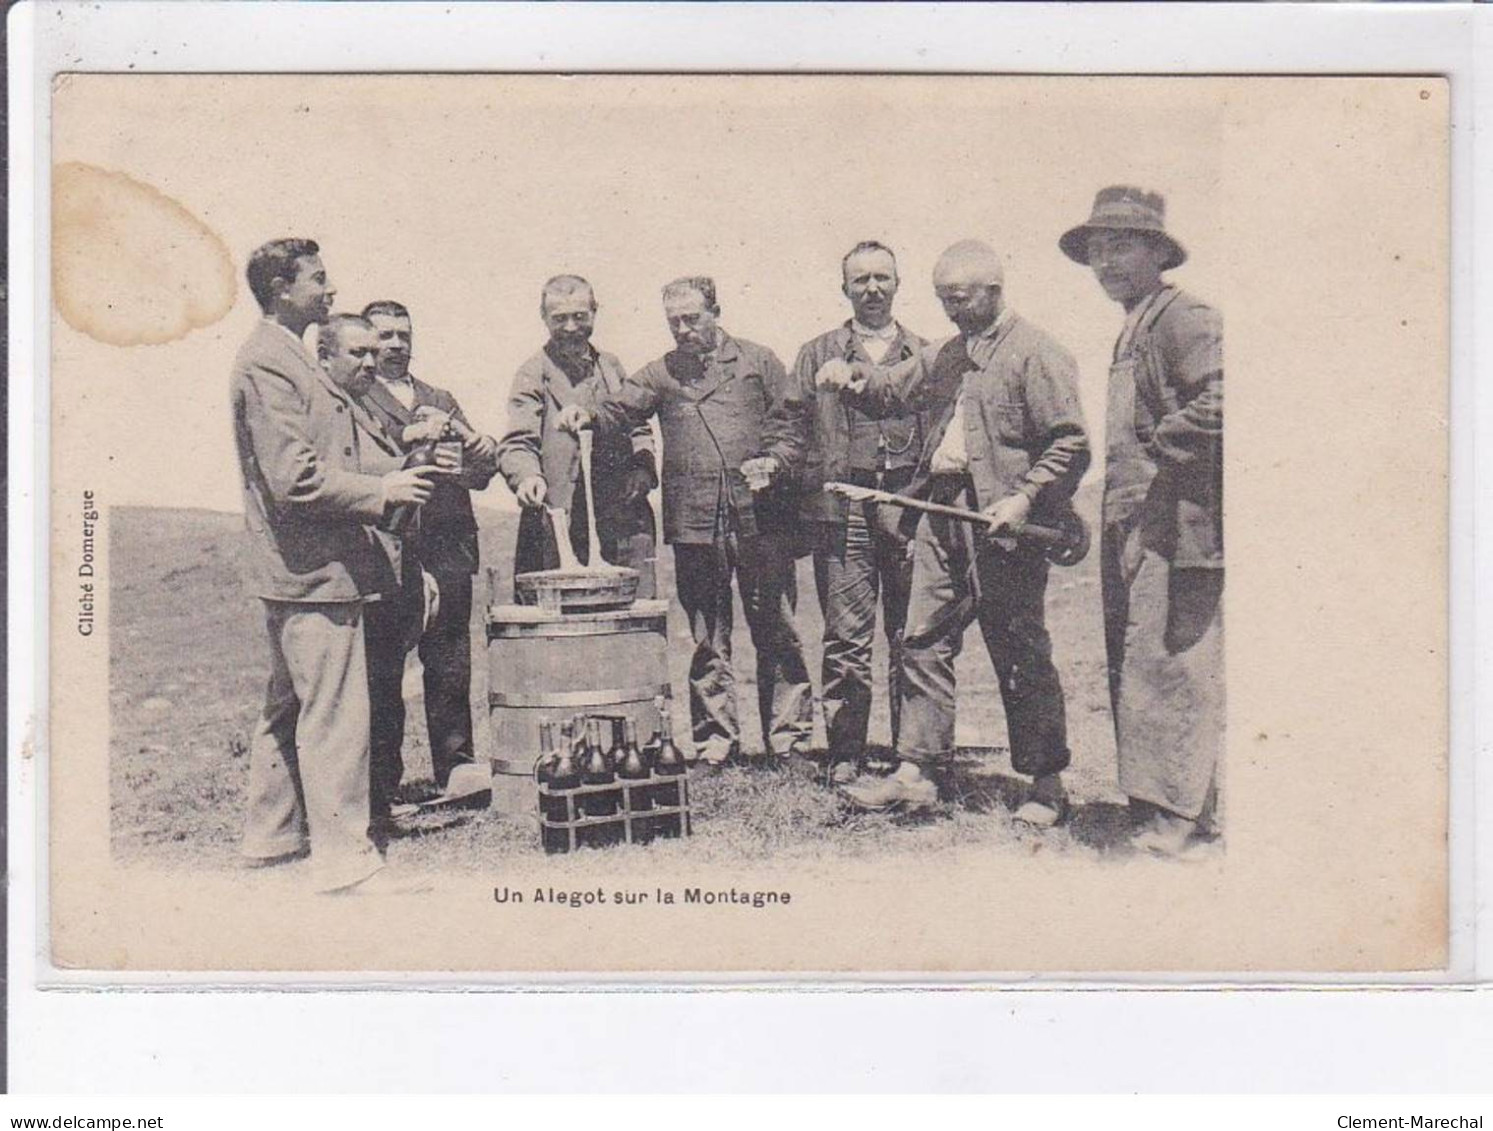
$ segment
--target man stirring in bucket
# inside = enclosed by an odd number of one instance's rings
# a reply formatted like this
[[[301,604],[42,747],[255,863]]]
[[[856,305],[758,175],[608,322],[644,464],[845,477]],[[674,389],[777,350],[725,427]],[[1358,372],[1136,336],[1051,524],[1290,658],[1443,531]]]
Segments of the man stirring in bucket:
[[[561,547],[547,515],[549,508],[567,513],[569,542],[579,560],[600,560],[639,572],[638,597],[654,597],[655,528],[648,494],[657,484],[653,431],[645,420],[628,432],[598,434],[592,455],[595,516],[587,515],[585,491],[578,490],[581,464],[576,435],[557,427],[557,414],[571,404],[589,406],[620,391],[627,375],[617,357],[591,345],[598,306],[590,283],[578,275],[556,275],[543,285],[539,312],[550,336],[545,345],[519,368],[510,391],[507,430],[498,447],[498,468],[522,507],[518,532],[513,575],[555,569],[561,565]],[[600,546],[590,547],[588,527],[593,516]]]

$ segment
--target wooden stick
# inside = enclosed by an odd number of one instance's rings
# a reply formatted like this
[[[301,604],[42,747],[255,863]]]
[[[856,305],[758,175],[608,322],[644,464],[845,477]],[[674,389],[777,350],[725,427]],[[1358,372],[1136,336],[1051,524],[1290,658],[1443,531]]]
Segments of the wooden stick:
[[[853,501],[872,502],[939,515],[987,527],[991,526],[990,520],[982,513],[949,505],[936,503],[848,483],[828,482],[823,486],[826,491],[843,496]],[[1067,546],[1071,540],[1060,531],[1048,527],[1027,524],[1005,536],[1024,538],[1042,546]]]
[[[594,440],[594,432],[588,428],[582,432],[579,438],[581,464],[588,515],[588,549],[586,568],[591,569],[595,567],[599,559],[599,538],[592,479],[592,451]]]

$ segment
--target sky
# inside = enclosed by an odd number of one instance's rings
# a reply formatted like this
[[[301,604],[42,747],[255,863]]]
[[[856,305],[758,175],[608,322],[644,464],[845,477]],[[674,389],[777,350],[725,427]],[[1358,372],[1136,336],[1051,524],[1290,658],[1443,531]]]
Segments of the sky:
[[[986,239],[1004,256],[1009,304],[1055,336],[1078,360],[1088,424],[1101,448],[1106,364],[1122,316],[1090,275],[1057,250],[1058,235],[1086,217],[1098,187],[1131,182],[1166,194],[1169,226],[1193,257],[1173,278],[1205,296],[1222,248],[1219,220],[1220,116],[1226,108],[1199,80],[975,77],[153,76],[73,76],[54,96],[54,163],[77,161],[124,174],[167,195],[222,240],[239,286],[222,318],[163,345],[107,346],[54,318],[54,363],[109,403],[111,503],[241,509],[226,393],[232,357],[259,314],[241,274],[250,250],[269,238],[298,234],[318,240],[342,310],[393,297],[413,311],[415,375],[453,392],[477,428],[500,436],[513,372],[545,341],[537,304],[542,281],[564,271],[589,277],[600,302],[595,342],[634,370],[671,347],[658,296],[662,283],[682,274],[714,275],[726,330],[770,347],[789,365],[800,344],[849,317],[838,274],[841,255],[860,239],[879,239],[897,250],[902,280],[896,316],[929,339],[952,331],[931,292],[931,267],[942,249],[961,238]],[[478,502],[508,509],[513,499],[498,480]],[[166,278],[152,283],[180,290],[193,284]]]

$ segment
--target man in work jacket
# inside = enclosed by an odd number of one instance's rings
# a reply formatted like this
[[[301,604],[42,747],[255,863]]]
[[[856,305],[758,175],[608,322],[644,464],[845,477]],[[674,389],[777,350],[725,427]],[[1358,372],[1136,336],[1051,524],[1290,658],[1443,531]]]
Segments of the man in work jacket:
[[[513,574],[557,568],[561,561],[547,507],[567,513],[569,540],[579,560],[586,561],[589,547],[588,519],[577,437],[555,425],[560,410],[573,403],[593,409],[598,400],[619,393],[627,376],[618,358],[591,345],[597,305],[591,285],[578,275],[556,275],[542,288],[540,314],[549,332],[549,341],[519,368],[509,394],[507,430],[499,445],[498,468],[522,507]],[[592,453],[592,474],[600,559],[639,571],[639,598],[655,596],[655,527],[648,493],[658,484],[652,427],[646,421],[627,433],[598,433]]]
[[[250,546],[246,558],[252,589],[264,604],[272,665],[264,709],[251,741],[243,854],[250,866],[272,865],[311,852],[314,882],[319,891],[366,890],[384,863],[370,836],[369,704],[363,615],[365,603],[393,596],[397,565],[371,527],[389,523],[397,509],[424,504],[432,489],[427,471],[399,469],[397,461],[366,452],[352,418],[351,400],[312,359],[301,340],[308,325],[327,321],[333,294],[314,241],[289,238],[268,243],[252,253],[246,272],[251,290],[265,315],[235,359],[231,388],[233,420]]]
[[[834,388],[817,384],[817,373],[831,360],[890,368],[916,358],[927,343],[892,318],[892,307],[899,283],[894,252],[873,240],[855,246],[842,260],[842,288],[852,307],[853,318],[802,346],[792,374],[813,410],[803,470],[801,514],[813,549],[814,573],[824,623],[822,693],[832,781],[849,782],[863,763],[872,699],[872,662],[877,600],[880,596],[887,647],[887,683],[893,748],[899,738],[901,648],[911,575],[906,540],[897,528],[901,513],[869,503],[853,502],[822,490],[824,482],[847,482],[897,493],[908,486],[921,453],[922,425],[916,413],[877,419],[856,408]]]
[[[1029,516],[1036,523],[1060,522],[1089,462],[1089,446],[1077,392],[1077,369],[1070,355],[1049,336],[1014,313],[1004,302],[1002,263],[991,248],[974,240],[950,246],[934,268],[935,291],[960,334],[903,371],[907,381],[846,365],[820,377],[846,382],[848,397],[872,411],[921,409],[931,422],[910,494],[983,511],[990,529],[977,532],[967,523],[927,514],[919,517],[912,546],[913,572],[903,651],[903,703],[898,768],[891,777],[846,787],[850,798],[865,807],[929,807],[947,786],[955,733],[955,664],[969,620],[977,620],[999,680],[1014,770],[1034,778],[1030,794],[1015,816],[1023,822],[1046,827],[1063,817],[1067,802],[1059,773],[1069,765],[1064,698],[1044,620],[1048,563],[1041,550],[1016,538]]]
[[[1101,567],[1110,685],[1118,745],[1120,785],[1145,823],[1134,844],[1161,856],[1181,853],[1203,831],[1215,796],[1224,722],[1222,589],[1224,576],[1222,517],[1223,395],[1222,326],[1218,312],[1161,279],[1162,273],[1185,262],[1185,249],[1164,229],[1164,199],[1158,194],[1123,185],[1099,191],[1089,220],[1063,234],[1059,246],[1073,261],[1091,267],[1107,295],[1122,306],[1127,316],[1114,351],[1108,390],[1107,443]]]
[[[788,487],[801,462],[807,410],[779,360],[767,348],[727,335],[719,326],[714,280],[689,277],[669,283],[662,292],[666,317],[677,348],[631,377],[620,392],[599,402],[592,413],[575,404],[562,411],[559,426],[574,430],[594,424],[598,431],[628,431],[657,414],[663,438],[663,536],[674,548],[678,597],[690,623],[695,649],[689,676],[692,731],[697,757],[714,766],[742,757],[731,650],[733,574],[741,596],[757,658],[757,691],[767,765],[806,750],[811,736],[812,692],[795,623],[796,599],[792,531],[796,502]]]
[[[478,533],[470,497],[471,491],[485,489],[496,472],[496,441],[471,429],[453,395],[411,376],[412,326],[409,310],[397,302],[382,300],[365,306],[363,314],[378,335],[377,377],[361,401],[407,456],[440,437],[448,426],[462,439],[461,471],[438,476],[431,499],[422,510],[419,530],[409,541],[421,568],[432,576],[440,593],[435,615],[419,637],[418,650],[423,668],[424,704],[435,785],[444,791],[456,766],[470,765],[475,757],[470,696],[472,579],[479,566]],[[402,752],[405,721],[401,658],[394,682],[373,703],[373,755],[377,776],[398,786],[403,775]]]

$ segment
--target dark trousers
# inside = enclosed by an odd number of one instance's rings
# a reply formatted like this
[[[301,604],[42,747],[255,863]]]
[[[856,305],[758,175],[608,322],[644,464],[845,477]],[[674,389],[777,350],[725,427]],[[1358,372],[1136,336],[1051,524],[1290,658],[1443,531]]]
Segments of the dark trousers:
[[[470,697],[472,655],[470,626],[473,596],[473,576],[463,569],[456,571],[432,571],[441,592],[437,614],[421,638],[418,649],[424,672],[424,698],[434,780],[444,790],[454,766],[474,760],[473,728]]]
[[[471,658],[470,622],[473,590],[472,576],[464,570],[433,572],[440,590],[437,615],[420,638],[418,648],[424,670],[424,699],[434,781],[443,789],[455,764],[472,761],[474,749],[470,702]],[[370,749],[373,816],[386,816],[405,773],[402,757],[406,718],[402,681],[409,644],[423,617],[423,591],[409,580],[400,599],[375,602],[367,606],[366,631],[371,720]]]
[[[834,760],[858,760],[864,752],[872,702],[873,645],[878,595],[881,599],[887,647],[887,678],[893,747],[897,746],[900,730],[902,642],[912,570],[905,540],[875,521],[878,508],[873,504],[853,504],[843,527],[826,525],[818,532],[813,561],[816,586],[824,622],[822,673],[822,698],[830,757]]]
[[[417,597],[408,586],[399,599],[387,598],[367,604],[364,615],[368,688],[370,704],[370,805],[372,818],[386,817],[403,776],[402,750],[405,727],[405,707],[403,699],[403,676],[412,626],[411,619],[422,616],[422,605],[413,604]]]
[[[812,690],[795,621],[797,586],[791,544],[785,535],[773,534],[740,539],[734,535],[721,535],[711,544],[678,544],[674,545],[677,596],[689,621],[695,648],[689,674],[692,735],[698,758],[720,763],[740,751],[740,732],[732,657],[733,601],[731,584],[734,574],[756,654],[758,704],[765,749],[780,756],[807,749],[812,735]]]
[[[971,611],[978,622],[995,670],[1006,715],[1013,768],[1020,774],[1036,776],[1059,772],[1069,765],[1064,697],[1045,624],[1045,592],[1049,565],[1040,554],[1024,548],[1009,552],[956,521],[925,514],[914,537],[911,591],[904,644],[901,756],[916,762],[939,762],[953,756],[955,726],[955,666]],[[974,579],[968,566],[974,554]]]

